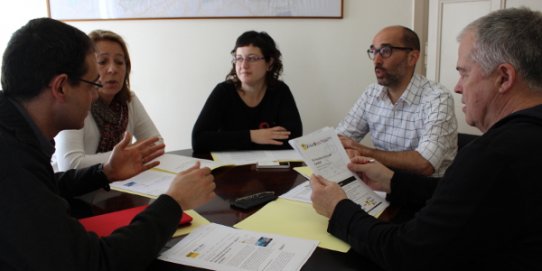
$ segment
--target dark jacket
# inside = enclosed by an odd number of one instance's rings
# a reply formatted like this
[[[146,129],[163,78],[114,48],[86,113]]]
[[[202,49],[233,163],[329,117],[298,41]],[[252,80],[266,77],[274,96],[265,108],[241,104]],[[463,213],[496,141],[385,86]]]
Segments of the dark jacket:
[[[351,244],[355,250],[371,259],[385,269],[394,270],[542,270],[542,191],[542,177],[540,173],[542,146],[542,104],[510,115],[497,123],[483,135],[463,148],[440,180],[428,178],[397,172],[392,179],[389,199],[392,204],[405,207],[423,206],[409,222],[396,224],[384,223],[369,216],[351,201],[343,200],[338,204],[330,221],[328,231]]]
[[[100,238],[95,234],[87,232],[77,220],[70,216],[66,198],[82,194],[106,186],[108,182],[98,165],[82,170],[72,170],[58,174],[54,174],[50,161],[54,149],[35,127],[28,117],[0,92],[0,227],[0,270],[144,270],[157,255],[162,247],[170,238],[175,230],[182,211],[178,204],[170,197],[163,195],[141,214],[135,218],[131,225],[117,230],[108,237]]]
[[[228,80],[217,85],[208,98],[193,128],[192,135],[192,147],[194,151],[201,152],[231,150],[278,149],[292,149],[285,139],[282,145],[261,145],[251,142],[250,135],[250,130],[280,126],[291,132],[290,139],[302,136],[302,122],[293,96],[288,86],[280,80],[275,86],[269,86],[261,102],[256,107],[250,107],[246,105],[239,95],[233,83]]]

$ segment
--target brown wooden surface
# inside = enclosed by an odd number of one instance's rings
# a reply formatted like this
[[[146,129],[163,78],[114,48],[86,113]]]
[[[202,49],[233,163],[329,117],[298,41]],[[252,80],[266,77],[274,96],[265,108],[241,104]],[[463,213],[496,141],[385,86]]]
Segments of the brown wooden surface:
[[[307,179],[291,169],[256,169],[256,165],[244,165],[236,166],[221,167],[213,170],[216,184],[216,197],[208,203],[196,209],[198,213],[210,221],[215,223],[232,226],[255,212],[257,210],[241,211],[230,207],[230,201],[236,198],[264,191],[273,191],[278,195],[283,194]],[[301,270],[379,270],[375,265],[354,252],[342,253],[320,248],[318,247]],[[95,214],[105,213],[149,203],[153,200],[135,195],[112,191],[108,192],[102,191],[96,194],[92,200],[93,210]],[[205,270],[197,268],[179,265],[157,260],[150,266],[149,270]],[[192,154],[191,150],[183,150],[172,153],[203,158],[210,158],[208,154]],[[384,220],[388,220],[393,214],[390,208],[383,216]],[[181,238],[176,238],[165,246],[169,247],[173,245]],[[292,163],[291,167],[301,166],[303,163]]]

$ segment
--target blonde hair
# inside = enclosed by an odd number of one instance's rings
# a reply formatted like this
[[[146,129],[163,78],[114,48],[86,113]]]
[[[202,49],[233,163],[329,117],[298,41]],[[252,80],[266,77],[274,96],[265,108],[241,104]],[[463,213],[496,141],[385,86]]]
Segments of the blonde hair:
[[[95,30],[88,34],[88,35],[95,45],[98,41],[107,41],[114,42],[120,45],[123,51],[125,59],[126,69],[126,73],[123,86],[121,90],[117,94],[115,98],[119,101],[127,103],[131,101],[130,79],[131,63],[128,51],[127,46],[123,38],[119,35],[111,31],[107,30]]]

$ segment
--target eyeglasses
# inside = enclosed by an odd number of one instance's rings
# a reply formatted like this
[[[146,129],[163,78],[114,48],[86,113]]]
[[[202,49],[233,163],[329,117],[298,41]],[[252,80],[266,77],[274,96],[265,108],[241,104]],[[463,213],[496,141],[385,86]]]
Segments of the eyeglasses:
[[[377,54],[380,54],[382,58],[387,58],[391,56],[394,49],[397,50],[401,50],[410,51],[414,50],[414,48],[404,47],[399,47],[388,45],[384,45],[380,48],[376,48],[372,45],[367,51],[368,56],[370,60],[374,60]]]
[[[253,63],[264,59],[266,58],[264,56],[260,56],[250,55],[244,58],[241,56],[234,56],[233,60],[232,58],[232,63],[235,64],[240,64],[244,62],[242,61],[245,61],[249,63]]]
[[[102,84],[90,81],[80,78],[77,80],[84,82],[88,84],[93,85],[93,87],[97,89],[102,88],[103,88],[103,85]]]

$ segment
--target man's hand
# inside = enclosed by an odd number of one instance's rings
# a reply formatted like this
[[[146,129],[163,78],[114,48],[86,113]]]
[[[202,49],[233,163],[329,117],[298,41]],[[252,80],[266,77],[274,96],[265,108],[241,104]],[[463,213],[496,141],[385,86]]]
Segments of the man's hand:
[[[357,156],[352,158],[350,164],[349,162],[348,167],[351,171],[356,172],[367,185],[374,190],[387,192],[391,192],[391,188],[390,185],[394,172],[380,163],[374,159],[366,157],[361,156]]]
[[[187,210],[195,208],[207,202],[215,196],[214,190],[216,186],[214,182],[214,177],[211,173],[211,171],[208,167],[200,168],[199,160],[194,166],[182,172],[178,173],[169,188],[166,194],[170,196],[177,201],[183,210]]]
[[[336,206],[341,200],[347,198],[346,194],[343,190],[337,183],[331,182],[320,176],[313,174],[310,179],[310,183],[312,188],[312,193],[311,197],[313,208],[320,214],[328,218],[331,217]]]
[[[369,156],[369,153],[372,149],[361,144],[350,138],[343,135],[338,135],[341,142],[347,153],[350,159],[356,156]]]
[[[284,140],[288,139],[290,135],[290,131],[286,130],[284,127],[278,126],[274,126],[276,127],[254,130],[250,130],[251,141],[257,144],[283,145],[283,142],[278,140]]]
[[[131,144],[132,136],[129,132],[125,132],[123,139],[114,147],[111,155],[108,161],[104,164],[103,169],[105,174],[110,182],[127,179],[136,175],[143,171],[150,169],[158,165],[158,161],[150,162],[164,153],[165,144],[161,143],[157,143],[161,140],[157,137],[153,137]]]

